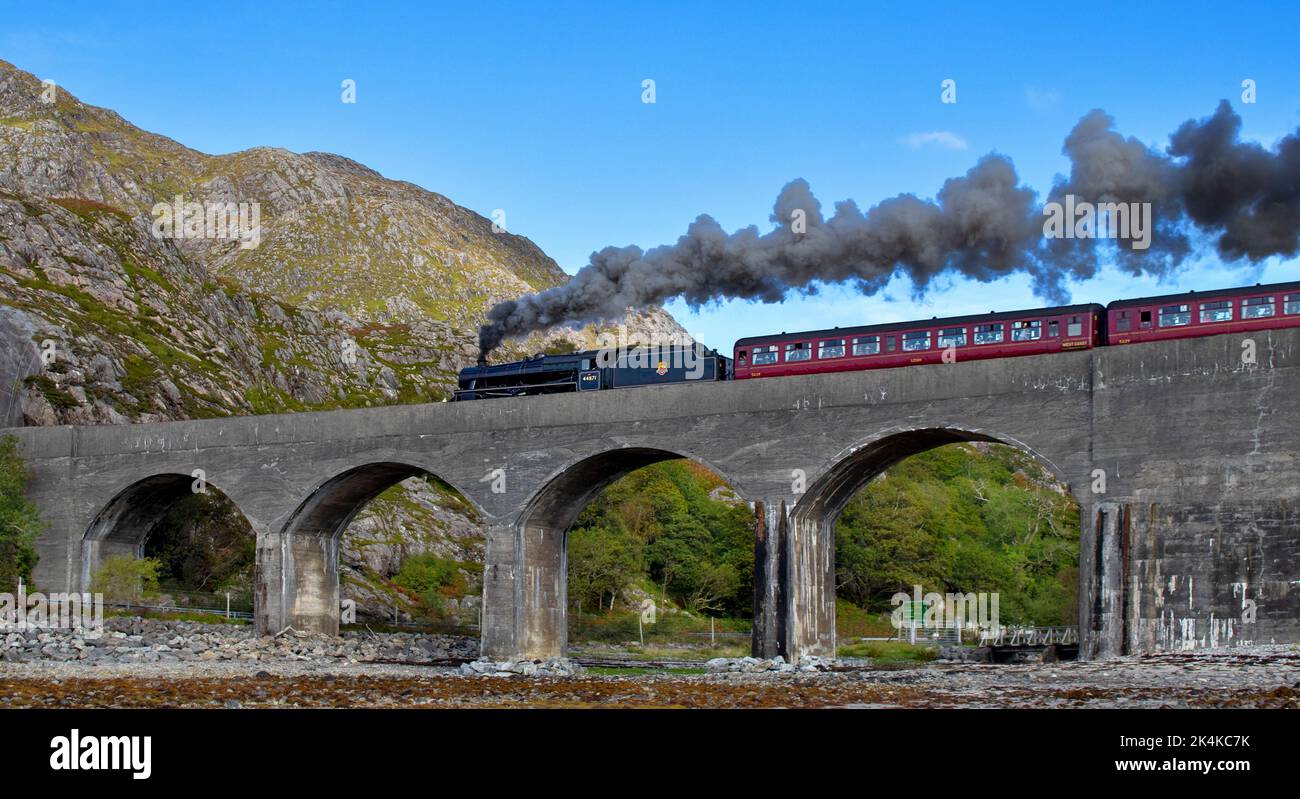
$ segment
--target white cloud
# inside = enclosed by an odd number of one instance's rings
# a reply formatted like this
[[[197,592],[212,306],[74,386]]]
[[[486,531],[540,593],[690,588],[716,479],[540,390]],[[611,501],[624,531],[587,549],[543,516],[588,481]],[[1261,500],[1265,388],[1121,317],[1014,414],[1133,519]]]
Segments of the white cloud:
[[[963,139],[950,131],[933,131],[931,132],[914,132],[899,140],[911,149],[918,150],[925,146],[932,145],[943,149],[956,150],[968,150],[968,143]]]

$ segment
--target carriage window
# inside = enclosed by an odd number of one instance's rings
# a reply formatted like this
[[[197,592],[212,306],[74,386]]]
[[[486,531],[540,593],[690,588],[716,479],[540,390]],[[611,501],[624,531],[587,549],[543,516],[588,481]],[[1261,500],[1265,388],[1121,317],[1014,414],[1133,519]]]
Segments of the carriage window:
[[[879,354],[880,349],[879,340],[879,336],[866,336],[852,339],[852,354],[855,356],[862,356]]]
[[[928,331],[916,331],[908,332],[903,334],[903,351],[915,351],[926,350],[930,348],[930,332]]]
[[[1275,312],[1275,297],[1270,296],[1268,297],[1256,297],[1244,299],[1242,303],[1242,319],[1248,319],[1272,317]]]
[[[1151,327],[1152,319],[1151,311],[1147,310],[1143,310],[1141,313],[1141,327],[1144,329]]]
[[[1205,302],[1201,303],[1200,310],[1200,323],[1232,321],[1233,317],[1233,309],[1232,300],[1227,301]]]
[[[1041,320],[1030,320],[1026,321],[1012,322],[1012,341],[1031,341],[1041,338]]]
[[[1159,311],[1159,327],[1167,327],[1184,326],[1191,323],[1191,312],[1189,304],[1178,305],[1162,307]]]
[[[811,347],[806,343],[800,342],[785,345],[785,358],[786,362],[810,360],[811,356]]]
[[[753,352],[752,361],[754,366],[757,366],[777,363],[778,359],[777,345],[769,345],[767,346],[754,347]]]
[[[1072,317],[1067,326],[1067,336],[1082,336],[1082,325],[1078,317]]]
[[[1049,322],[1049,338],[1057,338],[1059,335],[1059,320],[1053,320]]]
[[[1283,313],[1289,315],[1300,314],[1300,294],[1290,294],[1283,297]]]
[[[1128,317],[1126,311],[1119,311],[1119,317],[1116,322],[1116,332],[1128,332],[1131,327],[1131,321]]]
[[[991,324],[979,325],[974,328],[974,340],[975,345],[995,343],[1000,343],[1003,339],[1003,326],[1000,322]]]
[[[818,358],[820,359],[844,357],[845,352],[845,343],[843,339],[837,339],[835,340],[824,340],[819,343]]]
[[[939,329],[937,343],[940,348],[965,346],[967,341],[966,336],[966,328],[962,327],[955,328]]]
[[[895,351],[896,347],[895,336],[887,336],[886,340],[887,350],[889,352]]]

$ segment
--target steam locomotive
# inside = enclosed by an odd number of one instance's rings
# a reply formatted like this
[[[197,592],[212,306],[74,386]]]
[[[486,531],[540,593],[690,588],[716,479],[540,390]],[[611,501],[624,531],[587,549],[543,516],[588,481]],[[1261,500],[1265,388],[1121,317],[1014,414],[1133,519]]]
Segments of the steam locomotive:
[[[1105,306],[1093,303],[824,330],[745,337],[735,342],[733,358],[697,348],[627,351],[608,364],[609,353],[597,350],[561,355],[540,355],[518,362],[462,369],[456,400],[621,388],[667,383],[730,380],[900,367],[945,362],[1014,357],[1228,333],[1243,333],[1300,326],[1300,281],[1120,300]]]
[[[557,355],[540,354],[522,361],[492,365],[481,364],[461,370],[454,399],[461,400],[626,388],[693,381],[711,382],[731,379],[731,359],[700,347],[673,346],[669,347],[632,347],[614,351],[591,350]]]

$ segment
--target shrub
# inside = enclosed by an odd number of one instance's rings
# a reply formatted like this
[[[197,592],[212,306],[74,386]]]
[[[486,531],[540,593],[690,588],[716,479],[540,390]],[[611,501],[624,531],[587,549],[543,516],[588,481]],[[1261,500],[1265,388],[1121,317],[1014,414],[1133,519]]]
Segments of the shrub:
[[[11,436],[0,437],[0,591],[15,592],[19,578],[27,583],[31,583],[31,573],[39,558],[35,550],[35,541],[45,527],[34,505],[26,498],[25,488],[30,476],[30,472],[18,453],[16,439]]]
[[[92,577],[91,593],[102,593],[107,601],[131,601],[153,597],[158,595],[160,562],[152,558],[137,559],[127,556],[114,556],[105,560]]]
[[[436,619],[441,616],[446,596],[462,596],[466,590],[466,581],[458,561],[442,558],[430,553],[424,553],[406,558],[397,574],[392,578],[392,582],[419,600],[431,617]]]

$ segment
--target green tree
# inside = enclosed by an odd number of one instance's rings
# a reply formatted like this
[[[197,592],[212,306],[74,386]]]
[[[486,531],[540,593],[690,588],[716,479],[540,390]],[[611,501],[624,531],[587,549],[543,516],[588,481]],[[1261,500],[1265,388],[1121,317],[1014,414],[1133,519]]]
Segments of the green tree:
[[[748,615],[751,610],[754,548],[752,512],[745,503],[713,495],[717,491],[730,491],[718,476],[691,461],[679,460],[656,464],[633,472],[603,490],[578,517],[568,538],[569,590],[572,605],[608,607],[608,600],[639,579],[651,581],[666,598],[698,612]]]
[[[910,593],[913,585],[933,588],[941,586],[949,569],[949,542],[945,539],[935,506],[937,499],[914,481],[892,473],[887,473],[860,492],[843,511],[836,527],[837,586],[840,593],[856,605],[875,608],[886,606],[891,595],[899,591]]]
[[[862,607],[886,611],[893,592],[911,592],[913,584],[937,592],[998,592],[1001,620],[1012,623],[1071,624],[1077,615],[1078,508],[1066,490],[1026,452],[999,445],[953,444],[913,456],[893,466],[852,498],[836,525],[837,582],[841,596]]]
[[[153,598],[158,594],[161,563],[155,559],[149,558],[138,559],[120,555],[110,557],[103,561],[92,577],[91,593],[103,593],[105,600],[122,602]]]
[[[619,526],[599,524],[571,529],[567,542],[569,603],[580,609],[596,610],[608,607],[607,597],[611,601],[643,574],[643,543]]]
[[[161,563],[159,579],[162,584],[187,590],[214,592],[234,586],[251,585],[256,556],[256,536],[238,508],[220,492],[210,490],[186,496],[174,505],[152,530],[145,546],[145,555]]]
[[[12,593],[16,591],[19,578],[30,585],[32,572],[38,560],[35,545],[36,539],[45,527],[35,507],[25,496],[26,483],[30,480],[30,472],[18,452],[17,441],[13,436],[0,437],[0,590]]]

